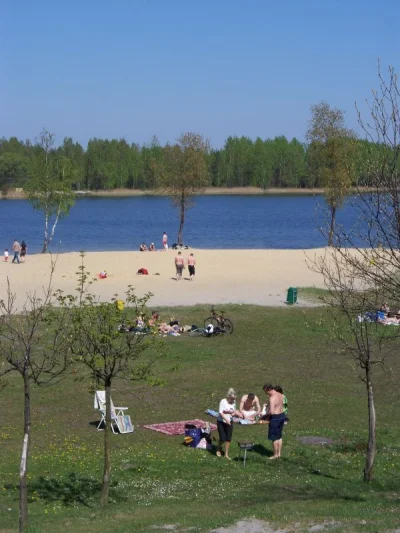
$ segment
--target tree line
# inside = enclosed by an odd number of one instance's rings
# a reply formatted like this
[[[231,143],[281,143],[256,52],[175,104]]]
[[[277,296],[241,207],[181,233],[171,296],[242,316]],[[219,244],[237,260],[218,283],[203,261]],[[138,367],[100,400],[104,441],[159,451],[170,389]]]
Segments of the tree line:
[[[318,139],[304,144],[295,138],[288,140],[284,135],[264,140],[260,138],[253,140],[245,136],[237,137],[229,136],[220,150],[208,147],[203,153],[207,170],[207,185],[213,187],[246,187],[251,186],[263,188],[304,188],[325,187],[325,176],[319,170],[315,157]],[[68,136],[60,146],[52,148],[51,155],[68,163],[72,179],[71,184],[73,190],[109,190],[120,188],[150,190],[158,187],[157,169],[169,156],[170,144],[161,145],[155,136],[148,145],[130,144],[124,139],[105,139],[93,138],[89,140],[86,148]],[[25,188],[33,174],[37,159],[43,157],[43,147],[40,141],[22,141],[14,137],[4,138],[0,138],[0,188],[4,195],[8,189]],[[352,186],[369,185],[373,178],[364,170],[362,162],[375,157],[380,148],[378,144],[365,140],[355,139],[356,148],[352,153]]]

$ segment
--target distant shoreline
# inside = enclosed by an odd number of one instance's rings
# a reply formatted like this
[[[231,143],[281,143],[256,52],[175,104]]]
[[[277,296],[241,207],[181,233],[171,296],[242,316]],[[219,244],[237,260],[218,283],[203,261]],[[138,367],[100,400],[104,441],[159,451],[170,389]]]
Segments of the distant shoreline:
[[[239,195],[258,196],[262,195],[267,196],[286,195],[311,196],[324,194],[324,188],[301,189],[297,188],[274,188],[264,189],[256,187],[235,187],[231,188],[217,187],[208,187],[197,195]],[[158,190],[121,189],[114,189],[112,190],[88,191],[76,191],[76,197],[116,197],[159,196],[169,196]],[[27,199],[23,190],[10,190],[6,195],[0,196],[0,199]],[[363,191],[367,192],[372,189],[366,187]]]

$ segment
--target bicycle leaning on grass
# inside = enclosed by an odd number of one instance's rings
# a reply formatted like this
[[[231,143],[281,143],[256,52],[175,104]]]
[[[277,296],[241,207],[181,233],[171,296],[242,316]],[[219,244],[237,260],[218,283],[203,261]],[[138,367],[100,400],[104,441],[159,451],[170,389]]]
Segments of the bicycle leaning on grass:
[[[220,311],[219,313],[215,311],[214,306],[212,306],[211,311],[211,316],[207,317],[204,322],[205,329],[210,323],[214,328],[219,328],[221,333],[232,334],[233,330],[233,325],[232,321],[224,316],[226,312]]]

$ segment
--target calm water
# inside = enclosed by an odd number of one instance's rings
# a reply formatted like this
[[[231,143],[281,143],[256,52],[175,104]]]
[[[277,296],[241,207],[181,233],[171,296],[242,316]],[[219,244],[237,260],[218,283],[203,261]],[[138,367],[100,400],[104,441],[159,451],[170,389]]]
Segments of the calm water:
[[[319,247],[326,244],[318,229],[324,222],[323,207],[324,201],[322,197],[286,196],[202,196],[197,198],[194,206],[188,211],[184,231],[184,243],[197,248],[237,248],[297,249]],[[53,252],[108,250],[138,249],[140,242],[154,242],[159,249],[163,231],[168,232],[170,245],[175,242],[179,224],[178,213],[172,206],[168,197],[124,197],[120,198],[79,198],[68,216],[59,222],[51,248]],[[43,239],[43,214],[34,211],[26,200],[0,200],[0,247],[10,249],[14,238],[26,240],[30,253],[40,252]],[[355,222],[353,210],[348,205],[339,212],[338,221],[349,227]]]

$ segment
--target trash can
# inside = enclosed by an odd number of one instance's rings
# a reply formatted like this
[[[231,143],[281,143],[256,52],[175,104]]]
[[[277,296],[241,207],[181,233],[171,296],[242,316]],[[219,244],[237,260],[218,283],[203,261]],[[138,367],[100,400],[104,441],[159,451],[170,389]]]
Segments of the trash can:
[[[288,291],[287,292],[287,299],[286,303],[289,304],[293,304],[297,302],[297,288],[293,287],[289,287]]]
[[[124,301],[120,300],[118,300],[116,301],[116,305],[118,309],[118,310],[123,311],[124,309]]]

